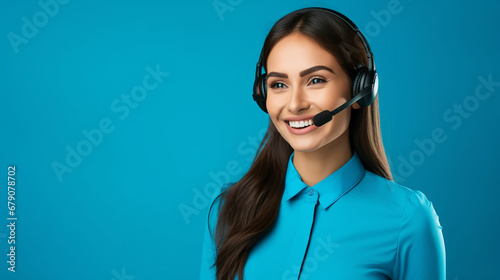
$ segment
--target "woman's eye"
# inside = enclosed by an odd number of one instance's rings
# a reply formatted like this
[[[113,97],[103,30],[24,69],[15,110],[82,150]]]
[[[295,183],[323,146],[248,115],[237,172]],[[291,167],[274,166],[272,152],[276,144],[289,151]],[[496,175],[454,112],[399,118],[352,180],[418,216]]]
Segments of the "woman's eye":
[[[309,84],[315,84],[322,83],[326,82],[326,80],[320,77],[313,77],[309,80]]]
[[[279,82],[274,82],[272,83],[271,83],[270,87],[276,89],[281,89],[286,87],[287,86],[283,83]]]

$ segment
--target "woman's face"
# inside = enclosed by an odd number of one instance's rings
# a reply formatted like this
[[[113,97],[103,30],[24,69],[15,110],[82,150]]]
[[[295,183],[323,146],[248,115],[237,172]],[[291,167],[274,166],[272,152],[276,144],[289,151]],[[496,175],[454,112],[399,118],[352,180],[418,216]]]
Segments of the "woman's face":
[[[302,128],[296,128],[292,126],[304,126],[312,122],[313,116],[325,110],[333,110],[350,99],[352,82],[347,74],[341,67],[334,56],[308,37],[297,32],[284,37],[272,48],[267,61],[267,97],[266,104],[269,115],[273,123],[281,135],[292,147],[295,151],[310,152],[324,147],[328,149],[340,144],[336,140],[348,130],[350,120],[351,106],[345,109],[333,117],[331,121],[320,127],[312,125]],[[356,109],[360,107],[356,102],[352,107]],[[347,138],[343,137],[344,145]]]

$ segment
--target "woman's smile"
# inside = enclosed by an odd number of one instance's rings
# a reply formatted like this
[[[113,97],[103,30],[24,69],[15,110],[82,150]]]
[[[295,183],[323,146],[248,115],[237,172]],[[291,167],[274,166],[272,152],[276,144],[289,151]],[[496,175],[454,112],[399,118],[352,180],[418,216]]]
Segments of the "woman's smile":
[[[306,134],[318,128],[318,127],[313,124],[313,115],[309,116],[295,117],[284,118],[284,122],[291,134],[300,135]]]

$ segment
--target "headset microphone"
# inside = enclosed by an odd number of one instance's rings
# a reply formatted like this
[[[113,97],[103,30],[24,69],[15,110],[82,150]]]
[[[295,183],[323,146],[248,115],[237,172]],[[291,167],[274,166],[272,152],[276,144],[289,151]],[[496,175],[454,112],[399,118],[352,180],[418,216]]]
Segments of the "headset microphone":
[[[358,94],[353,98],[332,111],[326,110],[319,113],[313,117],[313,122],[315,126],[319,127],[323,125],[332,120],[332,117],[337,114],[343,110],[369,94],[373,91],[373,88],[367,87],[364,89]]]

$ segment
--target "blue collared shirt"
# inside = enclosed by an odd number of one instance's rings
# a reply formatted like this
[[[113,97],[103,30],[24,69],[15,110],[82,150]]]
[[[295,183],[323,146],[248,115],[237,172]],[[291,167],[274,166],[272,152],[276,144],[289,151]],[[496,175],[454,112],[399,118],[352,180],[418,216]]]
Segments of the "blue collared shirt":
[[[314,186],[306,186],[293,164],[293,152],[290,157],[287,170],[285,187],[277,220],[271,231],[251,249],[244,270],[244,280],[265,279],[287,280],[296,279],[423,279],[435,280],[446,279],[445,256],[445,248],[441,225],[432,204],[422,192],[408,188],[370,172],[364,168],[355,150],[352,158],[340,168]],[[200,279],[215,280],[215,266],[210,268],[215,259],[214,241],[209,234],[205,223],[205,232]],[[218,203],[217,201],[212,208],[210,227],[214,234]]]

